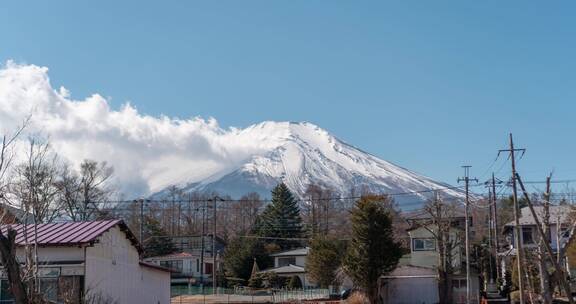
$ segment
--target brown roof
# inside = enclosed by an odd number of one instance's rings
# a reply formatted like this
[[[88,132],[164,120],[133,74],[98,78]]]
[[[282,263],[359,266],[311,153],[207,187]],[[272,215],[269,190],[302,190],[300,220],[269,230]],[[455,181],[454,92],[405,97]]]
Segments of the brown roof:
[[[176,272],[166,268],[152,263],[144,262],[146,261],[141,261],[140,260],[139,265],[150,268],[161,271],[168,272]]]
[[[187,258],[194,257],[196,256],[187,252],[176,252],[178,253],[173,253],[165,255],[159,256],[149,257],[148,259],[152,258],[156,259],[169,258]]]
[[[93,243],[100,236],[111,228],[117,226],[126,234],[126,236],[138,250],[140,253],[142,249],[137,239],[122,220],[104,220],[102,221],[69,222],[42,224],[35,225],[31,224],[27,225],[18,224],[12,225],[2,225],[0,228],[4,235],[9,227],[17,232],[16,240],[16,244],[20,246],[36,243],[41,246],[60,246],[81,245]]]

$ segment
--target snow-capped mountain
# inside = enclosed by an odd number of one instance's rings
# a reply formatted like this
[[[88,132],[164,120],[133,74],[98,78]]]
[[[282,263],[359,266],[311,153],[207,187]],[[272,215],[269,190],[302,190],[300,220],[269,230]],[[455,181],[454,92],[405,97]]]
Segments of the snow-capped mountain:
[[[302,197],[309,185],[314,184],[333,190],[336,196],[348,196],[353,188],[357,191],[366,190],[376,193],[397,193],[435,189],[442,189],[442,196],[453,198],[462,198],[462,191],[446,189],[449,185],[441,183],[381,159],[343,142],[319,127],[310,123],[276,122],[264,122],[241,130],[241,136],[246,140],[260,141],[260,146],[267,147],[243,160],[237,164],[219,172],[215,172],[208,178],[197,181],[181,181],[175,184],[186,192],[216,192],[238,197],[249,192],[256,192],[268,198],[272,188],[282,180],[297,195]],[[396,196],[396,200],[400,205],[424,201],[432,195],[428,193]],[[166,189],[155,194],[154,196],[162,196]]]

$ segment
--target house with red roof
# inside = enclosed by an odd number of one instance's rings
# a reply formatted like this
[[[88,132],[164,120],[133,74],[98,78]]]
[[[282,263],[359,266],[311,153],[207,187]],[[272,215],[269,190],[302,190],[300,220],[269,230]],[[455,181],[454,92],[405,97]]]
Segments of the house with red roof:
[[[39,265],[40,289],[47,298],[55,303],[84,303],[83,299],[97,299],[102,303],[143,303],[170,304],[170,270],[141,260],[142,249],[137,239],[122,220],[106,220],[99,221],[54,223],[33,225],[3,225],[1,229],[4,234],[9,227],[17,231],[17,256],[19,261],[25,261],[25,247],[37,244]],[[0,303],[10,303],[11,297],[5,271],[0,272]]]

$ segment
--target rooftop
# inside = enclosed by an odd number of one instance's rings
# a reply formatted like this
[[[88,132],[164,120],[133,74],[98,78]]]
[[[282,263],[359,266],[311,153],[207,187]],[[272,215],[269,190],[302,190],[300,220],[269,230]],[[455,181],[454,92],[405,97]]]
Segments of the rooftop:
[[[173,259],[185,259],[196,258],[200,257],[200,254],[194,254],[187,252],[175,252],[177,253],[173,253],[159,256],[152,256],[145,259],[148,260],[159,260],[168,259],[166,260]],[[212,258],[212,257],[208,255],[205,255],[204,259],[209,260],[213,259]]]
[[[290,265],[274,268],[273,268],[266,269],[260,272],[272,272],[280,274],[300,273],[304,273],[305,272],[305,268],[300,266],[290,264]]]
[[[465,218],[464,210],[461,205],[447,204],[443,205],[443,210],[442,214],[447,218],[459,219],[460,218]],[[432,218],[429,212],[425,210],[419,209],[420,210],[408,211],[404,212],[400,215],[405,219],[411,221],[428,220]]]
[[[562,223],[566,223],[570,221],[570,216],[574,213],[575,209],[571,206],[567,205],[563,205],[561,206],[550,206],[550,222],[555,223],[558,221]],[[521,226],[525,226],[536,225],[535,220],[528,206],[521,209],[521,216],[519,222]],[[541,221],[544,213],[544,206],[534,206],[534,210],[540,221]],[[504,226],[511,227],[515,226],[514,221],[511,221]]]
[[[303,247],[305,248],[299,248],[291,250],[280,252],[273,254],[269,255],[272,257],[291,256],[304,256],[308,255],[309,249],[308,247]]]
[[[25,225],[21,224],[5,225],[0,226],[2,233],[6,234],[9,227],[17,232],[16,241],[16,245],[21,246],[36,243],[41,246],[60,246],[81,245],[93,243],[99,237],[113,227],[118,226],[126,235],[126,236],[139,251],[141,251],[141,247],[138,241],[122,220],[104,220],[102,221],[69,222],[42,224],[35,225],[31,224]]]

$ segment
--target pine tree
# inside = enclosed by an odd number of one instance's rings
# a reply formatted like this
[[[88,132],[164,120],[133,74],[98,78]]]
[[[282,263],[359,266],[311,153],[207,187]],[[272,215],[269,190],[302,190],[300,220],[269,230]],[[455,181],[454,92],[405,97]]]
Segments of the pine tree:
[[[169,254],[175,252],[177,249],[169,237],[161,237],[166,235],[165,231],[161,228],[160,223],[156,220],[149,217],[145,219],[144,226],[144,234],[149,237],[143,241],[144,257],[160,256]]]
[[[351,212],[352,234],[352,240],[348,247],[347,253],[344,259],[344,269],[354,282],[356,286],[362,288],[372,303],[376,303],[378,289],[377,283],[380,276],[390,272],[395,268],[401,255],[401,245],[394,240],[392,222],[390,211],[385,208],[384,200],[390,199],[388,197],[376,196],[364,196],[356,202],[354,207]]]
[[[288,188],[284,183],[281,183],[272,190],[272,200],[258,219],[256,223],[256,233],[260,236],[272,238],[278,238],[275,242],[284,250],[301,246],[301,242],[297,239],[304,237],[303,225],[300,215],[300,210],[296,200]]]
[[[327,288],[331,285],[337,284],[337,271],[341,265],[344,248],[342,242],[336,239],[323,237],[318,235],[311,240],[310,245],[310,250],[306,260],[306,269],[311,279],[323,288]]]
[[[295,289],[299,289],[303,287],[302,284],[302,282],[299,276],[295,275],[291,276],[287,284],[287,287],[292,290]]]
[[[224,253],[223,260],[223,264],[226,277],[240,279],[244,280],[245,283],[250,279],[254,270],[255,263],[262,269],[273,266],[273,261],[265,247],[265,245],[262,241],[254,239],[236,238],[230,241]]]

